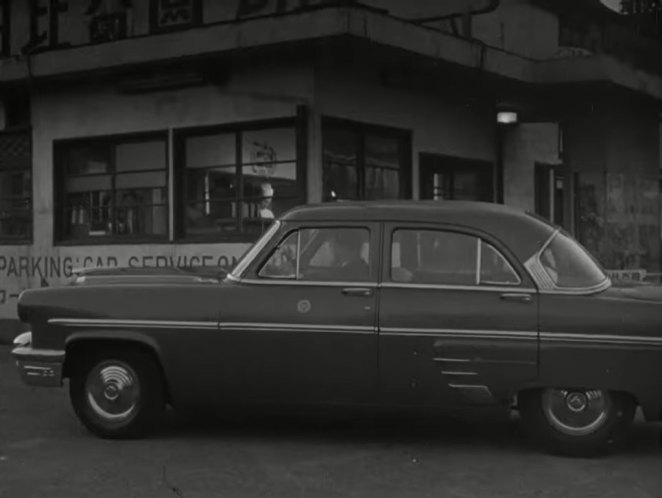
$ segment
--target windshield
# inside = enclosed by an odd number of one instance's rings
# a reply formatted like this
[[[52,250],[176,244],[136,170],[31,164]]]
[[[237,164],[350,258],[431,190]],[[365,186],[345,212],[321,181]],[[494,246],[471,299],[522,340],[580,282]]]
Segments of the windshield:
[[[249,248],[239,260],[229,275],[234,278],[239,278],[249,264],[266,245],[278,230],[280,227],[280,221],[276,220],[271,225],[267,231]]]
[[[596,286],[605,282],[608,278],[600,266],[587,250],[571,237],[560,231],[554,235],[552,240],[541,254],[540,259],[541,264],[556,286],[567,288],[587,288]]]

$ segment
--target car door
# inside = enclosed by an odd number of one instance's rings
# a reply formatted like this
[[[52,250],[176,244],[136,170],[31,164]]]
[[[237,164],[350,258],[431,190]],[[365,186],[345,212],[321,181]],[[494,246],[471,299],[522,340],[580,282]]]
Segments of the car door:
[[[320,223],[313,226],[296,226],[285,232],[274,250],[252,268],[239,284],[244,299],[239,300],[229,309],[222,309],[220,327],[226,346],[222,353],[224,365],[223,391],[227,395],[252,401],[310,403],[359,403],[368,401],[376,393],[377,379],[378,340],[376,320],[379,225],[366,223],[344,223],[340,225]],[[351,266],[337,266],[330,243],[336,239],[345,240],[352,239],[359,247]]]
[[[383,267],[379,315],[381,382],[383,398],[396,403],[433,405],[459,403],[490,404],[508,394],[510,388],[536,378],[538,357],[538,296],[533,284],[507,248],[495,240],[467,229],[421,224],[388,224],[384,230]]]

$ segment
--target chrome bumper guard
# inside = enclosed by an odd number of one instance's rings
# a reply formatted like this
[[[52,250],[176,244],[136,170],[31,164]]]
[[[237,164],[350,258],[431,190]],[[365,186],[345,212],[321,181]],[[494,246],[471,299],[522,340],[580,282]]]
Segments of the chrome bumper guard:
[[[31,345],[31,333],[23,333],[14,340],[15,347],[12,351],[21,379],[26,385],[41,387],[58,387],[62,386],[62,376],[65,354],[65,350],[34,349]]]

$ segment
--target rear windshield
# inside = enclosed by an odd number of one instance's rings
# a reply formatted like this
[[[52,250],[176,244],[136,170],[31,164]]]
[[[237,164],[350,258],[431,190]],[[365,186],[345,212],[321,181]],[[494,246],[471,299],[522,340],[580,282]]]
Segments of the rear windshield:
[[[559,230],[554,236],[552,240],[541,254],[540,260],[545,270],[558,287],[573,288],[585,288],[597,286],[607,280],[607,276],[597,262],[584,247],[571,237]]]

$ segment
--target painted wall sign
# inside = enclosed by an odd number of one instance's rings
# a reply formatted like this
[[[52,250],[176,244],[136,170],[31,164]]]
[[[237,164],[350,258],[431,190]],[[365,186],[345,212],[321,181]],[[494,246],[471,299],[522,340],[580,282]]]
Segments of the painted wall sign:
[[[157,33],[193,27],[202,23],[202,0],[154,0],[150,2],[150,33]]]
[[[641,282],[645,281],[647,275],[647,271],[643,269],[632,269],[630,270],[606,270],[606,272],[611,279],[615,281],[628,281]]]
[[[217,267],[227,271],[233,267],[243,252],[248,248],[248,244],[206,244],[202,245],[164,245],[45,248],[41,251],[30,248],[8,246],[0,247],[0,318],[16,318],[16,300],[23,289],[61,285],[67,282],[73,275],[75,270],[83,268],[115,268],[124,267],[139,268],[154,267],[158,268],[196,266]]]

